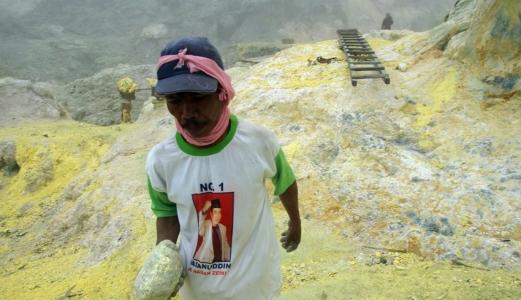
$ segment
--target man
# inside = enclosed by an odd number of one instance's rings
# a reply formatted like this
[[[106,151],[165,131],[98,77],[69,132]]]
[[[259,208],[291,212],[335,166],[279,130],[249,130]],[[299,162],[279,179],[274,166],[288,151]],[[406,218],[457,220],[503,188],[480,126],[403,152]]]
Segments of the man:
[[[390,30],[391,28],[392,23],[393,25],[393,20],[390,14],[391,13],[386,13],[386,15],[382,23],[381,29],[384,30]]]
[[[165,98],[168,110],[174,116],[177,132],[175,136],[155,146],[148,155],[146,167],[153,211],[156,216],[157,242],[167,239],[176,242],[180,236],[180,253],[187,272],[184,284],[180,291],[181,299],[273,299],[277,297],[281,286],[279,254],[270,204],[270,198],[264,184],[265,179],[271,179],[274,185],[274,193],[279,196],[289,216],[288,228],[281,238],[282,247],[288,252],[296,249],[300,243],[301,228],[298,204],[298,191],[295,177],[275,136],[271,131],[242,119],[230,113],[228,105],[234,94],[230,78],[223,70],[223,63],[217,50],[206,38],[188,37],[171,42],[162,50],[158,65],[156,92]],[[213,199],[218,199],[222,214],[220,222],[226,226],[230,252],[228,261],[207,263],[196,258],[197,250],[201,246],[199,213]]]
[[[201,262],[221,262],[230,260],[230,247],[227,238],[226,226],[220,223],[222,216],[222,211],[219,199],[214,199],[206,202],[203,208],[199,213],[199,236],[202,237],[202,242],[200,247],[195,254],[195,259]],[[209,221],[205,219],[209,212],[210,217]]]
[[[136,99],[135,94],[137,88],[137,84],[129,77],[126,77],[118,80],[117,84],[118,90],[122,99],[121,108],[121,118],[120,116],[121,123],[131,123],[131,112],[132,106],[131,101]]]

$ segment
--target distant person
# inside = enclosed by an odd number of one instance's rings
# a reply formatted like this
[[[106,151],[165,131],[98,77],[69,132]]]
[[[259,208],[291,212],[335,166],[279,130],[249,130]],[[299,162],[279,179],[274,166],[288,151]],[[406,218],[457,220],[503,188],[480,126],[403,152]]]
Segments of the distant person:
[[[393,25],[393,20],[390,14],[391,13],[386,13],[386,15],[382,23],[381,29],[384,30],[390,30],[391,28],[392,23]]]
[[[137,85],[130,77],[126,77],[121,79],[117,81],[117,87],[122,100],[121,105],[121,123],[131,123],[131,114],[132,106],[131,101],[136,99],[135,93],[137,89]]]

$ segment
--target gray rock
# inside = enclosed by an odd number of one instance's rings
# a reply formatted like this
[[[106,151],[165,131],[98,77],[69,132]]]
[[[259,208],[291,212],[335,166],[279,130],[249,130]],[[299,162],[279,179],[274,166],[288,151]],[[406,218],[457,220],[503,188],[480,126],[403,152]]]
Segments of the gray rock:
[[[453,21],[461,24],[466,28],[470,27],[471,18],[473,14],[477,4],[477,0],[459,0],[454,6],[447,16],[447,21]]]
[[[0,112],[0,126],[13,126],[21,122],[49,119],[59,119],[67,114],[54,99],[55,89],[52,85],[43,83],[32,83],[31,81],[14,79],[9,77],[0,79]]]
[[[47,148],[46,151],[44,150],[37,153],[38,158],[40,162],[36,167],[27,171],[24,176],[25,184],[25,192],[31,193],[35,191],[39,188],[43,186],[54,178],[54,165],[51,153]]]
[[[257,58],[270,56],[291,46],[289,45],[278,43],[271,43],[265,42],[263,43],[250,43],[238,44],[224,48],[223,49],[223,58],[225,63],[225,67],[230,67],[239,62],[244,60],[249,61],[254,61],[253,58]]]
[[[152,24],[147,26],[143,28],[141,33],[141,37],[145,39],[158,39],[167,37],[168,33],[168,29],[166,25],[161,23],[157,24]]]
[[[85,237],[81,244],[88,248],[89,254],[85,260],[85,264],[92,265],[99,263],[114,254],[117,250],[122,248],[130,239],[132,234],[130,228],[124,225],[131,223],[129,216],[108,216],[99,212],[94,208],[90,208],[87,203],[84,210],[79,209],[74,212],[79,216],[78,219],[84,221],[77,230],[85,232],[89,232]]]
[[[469,143],[464,146],[464,149],[470,153],[481,156],[482,157],[486,157],[491,155],[493,151],[493,142],[494,142],[492,138],[485,138],[477,140],[476,140]]]
[[[465,31],[457,39],[454,43],[450,43],[447,53],[451,58],[460,60],[473,65],[479,65],[481,72],[486,71],[491,73],[498,74],[498,69],[500,74],[517,74],[521,73],[521,65],[510,63],[513,61],[518,61],[521,48],[519,41],[521,37],[521,31],[519,25],[519,16],[511,11],[515,10],[519,11],[519,3],[508,1],[492,1],[462,0],[449,15],[449,22],[454,22],[460,25],[460,32]]]
[[[366,38],[379,38],[391,41],[395,41],[400,39],[412,33],[413,33],[413,31],[407,30],[373,30],[363,36]]]
[[[402,72],[406,72],[408,68],[407,64],[405,63],[399,63],[397,67],[396,68]]]
[[[511,174],[501,177],[500,182],[506,182],[512,180],[516,180],[521,181],[521,174]]]
[[[136,299],[141,300],[162,300],[169,299],[172,294],[177,292],[178,288],[182,285],[183,277],[183,265],[179,253],[178,247],[171,240],[164,240],[155,247],[152,252],[146,260],[142,268],[138,274],[134,283]]]
[[[17,173],[19,169],[19,166],[16,160],[16,145],[15,141],[11,140],[6,140],[4,141],[0,141],[0,170],[2,170],[4,174],[8,175],[12,175],[13,173]]]
[[[101,125],[108,125],[120,123],[121,107],[122,100],[116,86],[118,80],[124,77],[131,77],[137,84],[139,89],[148,89],[148,85],[146,82],[146,77],[155,77],[153,66],[144,65],[135,66],[120,65],[114,68],[106,69],[98,73],[93,76],[76,80],[66,85],[64,91],[57,95],[57,99],[70,113],[72,118],[79,121]],[[143,104],[148,98],[150,94],[150,90],[136,91],[136,99],[132,101],[132,108],[131,115],[133,121],[137,120]]]

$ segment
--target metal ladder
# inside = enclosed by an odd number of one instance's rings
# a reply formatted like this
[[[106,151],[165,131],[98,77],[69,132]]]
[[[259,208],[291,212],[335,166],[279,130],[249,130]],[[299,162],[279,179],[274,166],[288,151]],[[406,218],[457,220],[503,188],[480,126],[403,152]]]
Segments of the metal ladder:
[[[357,86],[357,79],[365,79],[382,78],[385,84],[390,84],[390,79],[388,73],[387,73],[383,64],[379,60],[375,53],[357,29],[339,29],[337,31],[339,46],[341,50],[345,53],[349,68],[352,86]]]

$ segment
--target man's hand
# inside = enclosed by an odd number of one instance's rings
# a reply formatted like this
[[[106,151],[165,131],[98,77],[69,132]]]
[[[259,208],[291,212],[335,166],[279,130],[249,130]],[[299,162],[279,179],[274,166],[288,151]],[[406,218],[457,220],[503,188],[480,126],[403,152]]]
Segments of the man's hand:
[[[211,206],[211,202],[209,201],[205,201],[202,211],[203,214],[206,214],[210,208]]]
[[[289,218],[288,225],[288,229],[284,232],[282,234],[280,241],[282,243],[282,247],[288,252],[294,251],[298,246],[300,242],[301,238],[301,227],[298,204],[298,189],[296,181],[291,185],[289,186],[285,192],[280,195],[281,201],[288,214]]]
[[[183,268],[183,272],[180,278],[178,283],[174,289],[174,290],[170,296],[170,298],[172,298],[176,296],[180,289],[183,285],[184,283],[184,279],[185,279],[187,275],[187,271],[184,269]]]
[[[288,222],[288,230],[282,233],[280,241],[282,245],[282,246],[287,252],[291,252],[298,248],[301,238],[301,226],[299,221],[297,225],[296,223],[295,225],[291,220],[289,221]]]

